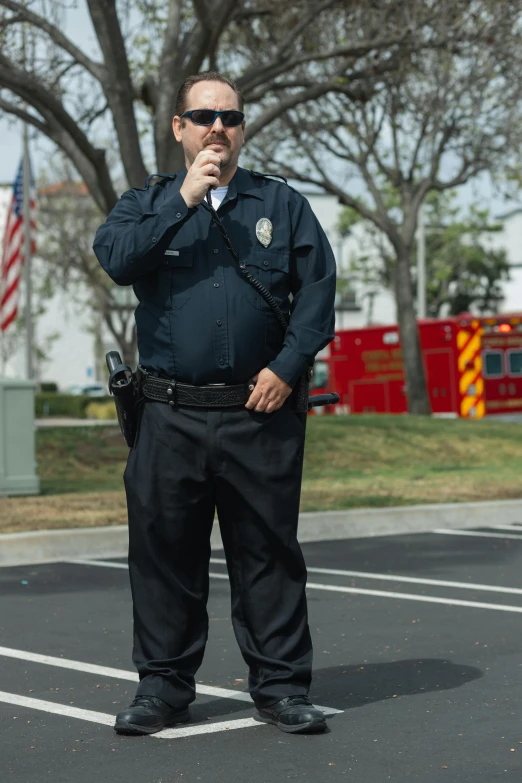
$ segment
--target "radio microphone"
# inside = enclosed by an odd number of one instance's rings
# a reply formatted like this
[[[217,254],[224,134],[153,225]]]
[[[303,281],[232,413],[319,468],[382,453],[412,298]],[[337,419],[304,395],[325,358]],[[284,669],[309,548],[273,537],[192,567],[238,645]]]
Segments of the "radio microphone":
[[[206,200],[208,204],[212,209],[213,207],[211,197],[212,189],[213,191],[213,186],[210,186],[207,191],[206,198]],[[222,167],[222,163],[223,163],[220,159],[219,166],[221,170]]]

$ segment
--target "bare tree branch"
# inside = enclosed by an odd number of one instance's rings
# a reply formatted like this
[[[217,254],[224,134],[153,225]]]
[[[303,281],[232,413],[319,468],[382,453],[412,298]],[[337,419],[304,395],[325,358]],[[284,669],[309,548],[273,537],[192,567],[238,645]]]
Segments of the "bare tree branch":
[[[19,2],[15,0],[2,0],[2,5],[7,8],[18,14],[17,19],[26,21],[45,32],[58,46],[69,54],[77,63],[81,65],[98,81],[102,81],[104,77],[105,69],[103,65],[92,60],[68,38],[66,37],[60,29],[39,15],[31,11]]]
[[[271,80],[283,73],[287,73],[301,65],[313,63],[345,57],[359,58],[373,51],[383,49],[392,49],[395,45],[405,42],[405,36],[400,36],[361,43],[353,42],[344,46],[339,46],[323,52],[315,51],[308,55],[304,55],[290,60],[285,58],[273,62],[261,69],[253,67],[237,80],[238,84],[245,94],[262,84],[267,80]]]
[[[33,126],[45,135],[49,136],[49,127],[44,123],[33,115],[28,112],[17,105],[9,102],[4,99],[0,98],[0,109],[19,118],[24,122]]]

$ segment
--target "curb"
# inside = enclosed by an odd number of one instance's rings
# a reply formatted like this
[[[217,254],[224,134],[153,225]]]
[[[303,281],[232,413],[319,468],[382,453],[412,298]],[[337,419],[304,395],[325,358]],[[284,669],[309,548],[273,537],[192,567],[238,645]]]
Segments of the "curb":
[[[366,508],[329,512],[306,512],[299,515],[299,538],[300,543],[308,542],[428,532],[436,528],[468,528],[487,527],[499,521],[503,524],[522,523],[522,499],[484,502],[422,505],[373,509]],[[60,561],[78,558],[100,558],[123,557],[127,556],[128,533],[126,524],[107,527],[65,529],[4,534],[0,534],[0,567]],[[217,523],[213,528],[211,540],[212,549],[222,549],[222,544]]]

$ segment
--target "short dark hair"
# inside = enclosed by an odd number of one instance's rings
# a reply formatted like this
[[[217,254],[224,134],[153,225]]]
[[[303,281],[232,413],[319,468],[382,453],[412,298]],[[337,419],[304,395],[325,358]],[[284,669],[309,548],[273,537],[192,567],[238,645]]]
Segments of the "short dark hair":
[[[238,107],[241,112],[244,106],[244,100],[242,92],[236,83],[216,71],[206,71],[188,77],[183,83],[178,93],[176,101],[175,110],[176,115],[181,116],[187,109],[187,97],[190,90],[195,84],[204,81],[217,81],[228,85],[237,94]]]

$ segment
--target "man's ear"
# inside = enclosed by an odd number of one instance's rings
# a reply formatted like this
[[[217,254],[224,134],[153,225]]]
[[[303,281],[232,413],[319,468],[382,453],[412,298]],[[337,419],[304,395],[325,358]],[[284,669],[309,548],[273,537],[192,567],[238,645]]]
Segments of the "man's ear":
[[[175,138],[177,142],[182,142],[181,127],[182,127],[181,122],[182,122],[179,116],[175,115],[172,122],[172,127]]]

